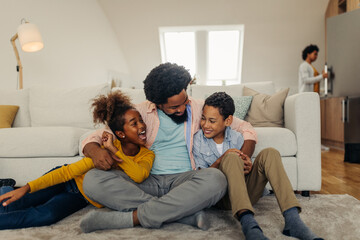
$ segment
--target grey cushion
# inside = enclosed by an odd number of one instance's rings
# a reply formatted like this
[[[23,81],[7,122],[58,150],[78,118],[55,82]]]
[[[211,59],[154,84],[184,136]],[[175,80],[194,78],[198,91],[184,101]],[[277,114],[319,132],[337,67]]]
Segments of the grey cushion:
[[[235,111],[234,116],[243,120],[245,119],[247,113],[252,101],[253,97],[251,96],[244,96],[240,97],[233,97],[234,102],[235,106]]]
[[[244,120],[250,107],[253,97],[251,96],[243,96],[239,97],[232,97],[234,101],[235,109],[234,116],[243,120]],[[206,94],[205,97],[205,99],[209,97],[212,94]]]

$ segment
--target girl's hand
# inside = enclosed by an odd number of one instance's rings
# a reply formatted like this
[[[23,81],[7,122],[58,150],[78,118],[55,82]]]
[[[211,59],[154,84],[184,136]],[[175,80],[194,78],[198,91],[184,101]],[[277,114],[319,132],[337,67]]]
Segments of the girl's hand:
[[[113,135],[105,131],[104,131],[102,135],[102,142],[104,147],[107,148],[112,146],[113,144]]]
[[[4,202],[2,204],[4,207],[15,201],[19,200],[21,198],[27,193],[30,191],[30,187],[28,184],[22,187],[12,191],[4,194],[0,196],[0,202],[4,201]],[[7,200],[5,201],[3,200]]]
[[[102,135],[102,138],[103,146],[108,150],[114,154],[119,150],[113,145],[113,135],[105,131],[104,131]]]

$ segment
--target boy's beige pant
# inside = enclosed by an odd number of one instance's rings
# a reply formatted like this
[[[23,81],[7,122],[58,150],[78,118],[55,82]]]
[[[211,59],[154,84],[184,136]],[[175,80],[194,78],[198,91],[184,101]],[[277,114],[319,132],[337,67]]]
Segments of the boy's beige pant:
[[[269,181],[274,192],[281,210],[281,212],[293,207],[298,207],[300,211],[300,205],[296,198],[289,180],[283,166],[279,152],[273,148],[268,148],[261,151],[256,158],[251,171],[248,175],[244,176],[244,161],[235,153],[230,153],[224,156],[221,162],[219,169],[224,173],[227,178],[228,184],[228,194],[220,201],[218,205],[226,209],[232,209],[232,214],[235,215],[240,210],[246,209],[254,212],[252,205],[256,203],[261,197],[266,184]]]

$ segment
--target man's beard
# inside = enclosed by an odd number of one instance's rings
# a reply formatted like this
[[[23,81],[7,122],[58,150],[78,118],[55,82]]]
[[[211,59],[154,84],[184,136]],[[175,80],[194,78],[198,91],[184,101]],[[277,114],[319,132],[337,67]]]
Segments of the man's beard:
[[[185,110],[183,115],[179,116],[175,114],[177,113],[170,114],[164,113],[168,116],[177,124],[179,124],[183,123],[187,120],[188,114],[187,115],[187,110]]]

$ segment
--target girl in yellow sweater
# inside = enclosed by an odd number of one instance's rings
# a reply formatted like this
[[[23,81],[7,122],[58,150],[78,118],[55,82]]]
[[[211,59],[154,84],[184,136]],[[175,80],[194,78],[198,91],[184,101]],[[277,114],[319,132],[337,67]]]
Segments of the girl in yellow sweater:
[[[0,229],[11,229],[50,225],[85,207],[89,202],[93,205],[100,208],[102,206],[88,198],[84,193],[82,185],[85,173],[94,167],[92,159],[86,157],[75,163],[55,168],[41,177],[16,190],[10,187],[0,187]],[[92,105],[94,109],[93,114],[94,122],[107,124],[112,131],[116,135],[116,139],[113,139],[113,135],[107,132],[102,135],[103,147],[120,159],[114,167],[125,172],[133,181],[139,183],[145,180],[149,175],[154,159],[154,153],[143,146],[146,144],[146,126],[137,110],[132,106],[128,97],[118,91],[109,94],[106,96],[102,95],[95,99]]]

